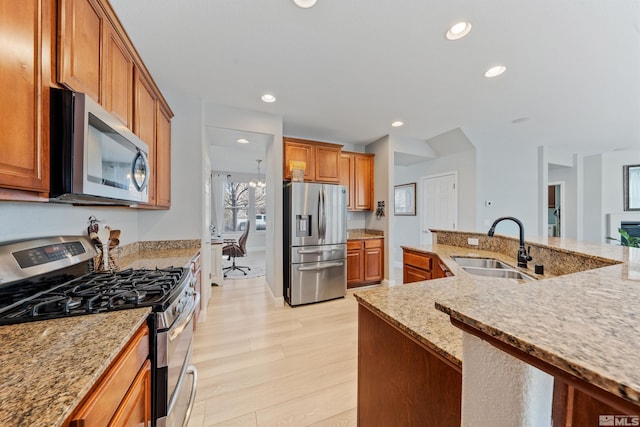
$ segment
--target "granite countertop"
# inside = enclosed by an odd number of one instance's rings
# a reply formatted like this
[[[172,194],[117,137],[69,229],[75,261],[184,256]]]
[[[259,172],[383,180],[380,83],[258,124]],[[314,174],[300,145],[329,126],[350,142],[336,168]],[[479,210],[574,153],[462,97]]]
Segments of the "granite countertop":
[[[136,253],[121,258],[121,269],[131,268],[136,269],[146,268],[150,269],[170,267],[174,266],[187,267],[192,258],[199,252],[200,248],[160,249],[141,249]]]
[[[518,283],[508,279],[497,279],[470,275],[451,259],[452,255],[498,258],[515,267],[515,257],[506,257],[500,253],[437,244],[410,248],[437,254],[456,276],[388,288],[382,288],[354,293],[359,302],[460,367],[462,362],[461,331],[450,323],[449,316],[571,374],[636,404],[640,404],[640,354],[640,315],[636,307],[640,298],[640,250],[611,245],[599,245],[565,239],[543,238],[527,238],[527,243],[531,241],[567,252],[579,252],[598,259],[606,258],[619,264],[560,276],[536,276],[540,280]],[[526,270],[526,274],[533,275],[531,270]]]
[[[351,229],[353,230],[348,230],[347,235],[347,240],[358,240],[377,239],[384,238],[384,232],[380,230],[364,229]]]
[[[141,308],[11,325],[0,326],[0,397],[0,426],[58,426],[66,419],[146,319],[152,308]],[[200,250],[189,241],[179,241],[179,244],[162,242],[156,244],[136,245],[120,258],[120,268],[146,268],[150,269],[174,266],[188,266],[190,261]]]
[[[515,260],[497,253],[473,249],[434,244],[407,248],[421,252],[437,254],[455,276],[391,287],[383,287],[362,291],[356,291],[354,295],[358,301],[414,338],[458,366],[462,366],[462,332],[451,324],[449,316],[435,309],[435,302],[445,297],[469,295],[495,288],[497,292],[516,286],[520,286],[520,282],[510,279],[499,279],[477,276],[467,273],[450,257],[455,256],[468,256],[496,258],[515,267]],[[530,276],[538,276],[532,271],[526,271]]]
[[[0,385],[0,426],[57,426],[61,425],[138,329],[146,320],[150,312],[150,307],[99,314],[77,316],[61,319],[31,322],[0,327]]]

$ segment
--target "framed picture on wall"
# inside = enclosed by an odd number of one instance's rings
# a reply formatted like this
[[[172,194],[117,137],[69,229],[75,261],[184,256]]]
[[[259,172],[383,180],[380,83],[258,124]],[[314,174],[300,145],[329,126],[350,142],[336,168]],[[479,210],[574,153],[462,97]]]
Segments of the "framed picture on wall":
[[[624,211],[640,211],[640,165],[625,165],[623,168],[623,178],[624,200]]]
[[[394,215],[416,216],[416,183],[411,183],[407,184],[399,185],[394,186]]]

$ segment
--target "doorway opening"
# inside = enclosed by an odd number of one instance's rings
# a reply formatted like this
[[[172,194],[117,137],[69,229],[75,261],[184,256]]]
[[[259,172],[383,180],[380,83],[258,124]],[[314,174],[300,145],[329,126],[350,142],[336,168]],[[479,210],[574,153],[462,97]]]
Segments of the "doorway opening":
[[[548,184],[547,232],[549,237],[561,237],[565,234],[564,229],[564,225],[562,219],[562,210],[564,207],[564,182],[552,182]]]

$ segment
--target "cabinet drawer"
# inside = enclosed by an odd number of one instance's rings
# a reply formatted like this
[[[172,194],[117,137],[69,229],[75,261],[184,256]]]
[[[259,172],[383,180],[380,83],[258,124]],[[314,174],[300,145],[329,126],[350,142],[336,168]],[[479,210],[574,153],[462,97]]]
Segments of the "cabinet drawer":
[[[423,269],[428,270],[432,270],[432,258],[427,255],[420,255],[415,253],[409,252],[404,252],[404,264],[409,265]]]
[[[354,240],[356,241],[347,241],[347,250],[359,250],[363,248],[363,241],[359,240]]]
[[[107,425],[120,405],[129,389],[149,355],[149,328],[145,325],[139,329],[126,347],[118,356],[85,400],[81,404],[69,423],[71,427]]]
[[[370,240],[365,240],[364,243],[365,248],[378,248],[382,247],[382,239],[368,239]]]

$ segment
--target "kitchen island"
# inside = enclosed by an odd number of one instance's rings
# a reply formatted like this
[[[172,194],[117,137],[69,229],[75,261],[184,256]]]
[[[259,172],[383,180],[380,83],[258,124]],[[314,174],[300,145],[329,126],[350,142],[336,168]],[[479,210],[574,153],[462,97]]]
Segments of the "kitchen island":
[[[366,310],[438,359],[446,362],[449,369],[462,373],[462,331],[451,324],[448,314],[457,320],[522,351],[553,365],[582,382],[603,391],[604,395],[611,395],[617,403],[626,402],[640,413],[640,375],[637,369],[640,359],[637,353],[640,343],[639,319],[631,302],[640,300],[640,255],[637,250],[611,245],[599,245],[557,238],[527,239],[534,261],[523,272],[540,280],[527,282],[491,278],[472,275],[463,270],[451,257],[462,256],[495,258],[514,266],[518,240],[502,236],[491,239],[482,234],[437,231],[437,244],[410,248],[428,254],[436,254],[455,276],[388,288],[383,288],[356,293],[361,312]],[[538,262],[545,263],[545,276],[535,275],[532,265]],[[566,393],[566,377],[556,382],[559,399],[564,385]],[[480,246],[468,246],[469,237],[480,239]],[[402,408],[408,411],[422,403],[418,400]],[[554,409],[554,416],[568,415]]]
[[[103,375],[147,319],[152,308],[140,308],[10,325],[0,326],[0,385],[0,426],[61,426],[68,417]],[[135,243],[120,259],[122,268],[151,268],[173,266],[187,266],[200,249],[192,244],[182,244],[173,249],[169,243],[160,243],[155,250],[153,244],[143,244]]]

